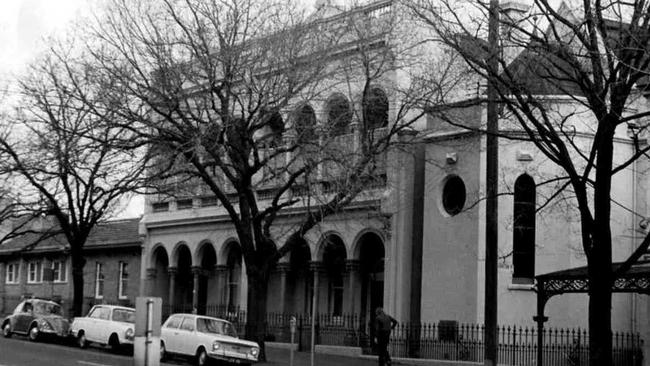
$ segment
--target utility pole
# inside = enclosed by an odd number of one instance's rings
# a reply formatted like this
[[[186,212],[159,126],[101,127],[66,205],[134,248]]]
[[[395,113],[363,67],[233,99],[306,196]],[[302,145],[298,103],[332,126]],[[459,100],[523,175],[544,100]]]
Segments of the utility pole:
[[[485,332],[485,351],[484,366],[497,366],[497,309],[498,301],[497,296],[498,272],[497,268],[498,254],[498,202],[497,198],[498,188],[498,105],[497,101],[498,95],[495,77],[499,71],[499,7],[499,0],[490,0],[488,29],[489,57],[487,61],[488,71],[487,100],[486,173],[486,227],[485,244],[486,248],[485,265],[485,299],[484,310]]]

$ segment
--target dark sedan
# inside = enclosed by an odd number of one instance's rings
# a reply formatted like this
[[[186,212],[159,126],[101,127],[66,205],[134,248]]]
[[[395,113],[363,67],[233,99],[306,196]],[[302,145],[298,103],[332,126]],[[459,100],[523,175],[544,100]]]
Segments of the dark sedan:
[[[63,318],[61,308],[57,303],[51,301],[38,299],[29,299],[23,301],[17,306],[12,314],[2,320],[2,332],[4,337],[10,338],[13,333],[27,335],[31,341],[36,341],[45,336],[50,336],[67,337],[69,334],[69,322]]]

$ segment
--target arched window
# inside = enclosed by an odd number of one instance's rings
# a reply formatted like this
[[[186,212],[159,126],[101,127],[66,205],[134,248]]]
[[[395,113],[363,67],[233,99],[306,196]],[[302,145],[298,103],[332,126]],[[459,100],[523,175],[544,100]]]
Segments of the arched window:
[[[264,125],[263,129],[267,132],[265,134],[268,142],[273,146],[279,146],[282,142],[282,138],[285,128],[283,119],[281,115],[278,111],[273,111],[265,115],[263,121]]]
[[[332,135],[337,136],[345,134],[348,132],[347,130],[352,118],[352,112],[349,101],[341,94],[337,94],[328,99],[327,105],[328,127]]]
[[[532,283],[535,272],[535,211],[536,189],[534,180],[529,175],[525,174],[517,178],[515,183],[514,198],[513,221],[513,282],[520,283]]]
[[[316,116],[313,108],[309,104],[305,104],[294,112],[294,117],[293,123],[295,130],[296,135],[298,143],[313,141],[316,137]]]
[[[388,99],[384,91],[379,88],[370,88],[364,97],[363,107],[364,105],[364,120],[367,130],[378,128],[386,127],[388,123],[388,116],[389,104]]]

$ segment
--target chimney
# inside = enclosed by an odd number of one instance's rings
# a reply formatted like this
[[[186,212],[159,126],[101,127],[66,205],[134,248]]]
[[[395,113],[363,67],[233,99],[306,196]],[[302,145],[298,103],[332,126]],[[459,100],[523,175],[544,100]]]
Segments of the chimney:
[[[529,41],[523,32],[518,31],[518,28],[527,26],[523,23],[527,14],[531,6],[526,0],[509,0],[501,2],[500,6],[501,18],[501,30],[500,35],[502,46],[504,60],[508,63],[512,61]]]

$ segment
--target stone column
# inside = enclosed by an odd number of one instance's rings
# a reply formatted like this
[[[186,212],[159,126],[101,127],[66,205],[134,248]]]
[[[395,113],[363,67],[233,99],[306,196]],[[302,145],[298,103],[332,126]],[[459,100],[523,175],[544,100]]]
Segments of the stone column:
[[[352,260],[346,260],[345,268],[348,275],[348,284],[347,288],[348,298],[349,312],[351,316],[357,313],[356,303],[357,291],[359,279],[360,260]]]
[[[313,291],[312,300],[311,321],[311,343],[315,348],[316,340],[317,335],[316,334],[317,329],[316,325],[318,321],[318,317],[319,287],[319,280],[320,274],[323,270],[322,262],[310,261],[310,269],[313,274]],[[311,363],[314,364],[314,355],[316,349],[312,349],[311,356],[312,356]]]
[[[192,306],[193,308],[192,312],[196,313],[198,312],[199,290],[199,285],[201,277],[202,272],[202,268],[198,266],[194,266],[190,269],[192,270],[193,278],[192,302]]]
[[[279,309],[278,307],[280,313],[285,313],[286,305],[287,280],[287,274],[290,268],[289,263],[277,263],[276,269],[280,276],[279,301]]]
[[[312,305],[312,314],[317,314],[319,310],[319,303],[320,277],[324,271],[324,267],[321,261],[311,261],[309,265],[310,271],[312,272],[313,280]]]
[[[169,294],[168,303],[171,308],[171,312],[173,312],[173,307],[176,303],[175,294],[176,276],[178,271],[176,267],[170,267],[168,268],[169,280]]]
[[[215,270],[217,285],[217,302],[219,306],[227,306],[226,291],[226,282],[228,269],[227,265],[223,264],[215,265]]]

